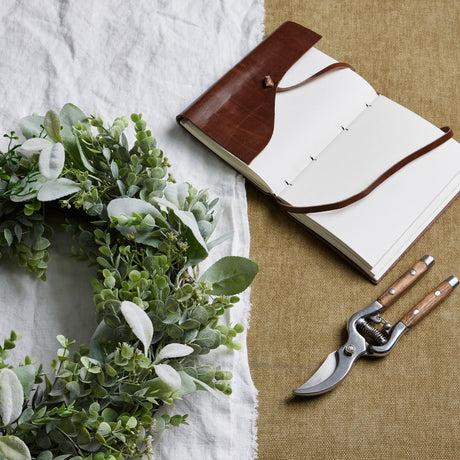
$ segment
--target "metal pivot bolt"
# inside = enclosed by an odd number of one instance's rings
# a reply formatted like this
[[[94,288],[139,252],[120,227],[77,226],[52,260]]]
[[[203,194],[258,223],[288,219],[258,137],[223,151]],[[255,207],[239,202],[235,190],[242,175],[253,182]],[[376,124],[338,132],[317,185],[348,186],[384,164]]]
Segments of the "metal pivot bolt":
[[[349,356],[351,356],[356,352],[356,348],[355,345],[351,344],[348,344],[344,349],[345,354]]]

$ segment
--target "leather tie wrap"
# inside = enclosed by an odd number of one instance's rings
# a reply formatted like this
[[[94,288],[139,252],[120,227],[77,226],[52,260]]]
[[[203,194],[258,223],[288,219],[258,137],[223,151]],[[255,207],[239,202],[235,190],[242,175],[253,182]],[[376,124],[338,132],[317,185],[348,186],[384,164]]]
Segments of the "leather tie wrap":
[[[304,80],[294,85],[287,87],[277,87],[276,92],[285,92],[302,86],[323,75],[324,74],[329,72],[333,70],[348,68],[354,71],[356,70],[349,64],[342,62],[336,62],[322,69],[316,73]]]
[[[444,127],[440,129],[445,133],[437,139],[412,153],[395,164],[382,174],[367,187],[358,193],[345,199],[336,202],[319,205],[307,206],[293,206],[284,202],[278,197],[274,195],[274,199],[281,209],[290,213],[297,213],[306,214],[340,209],[345,207],[360,200],[369,194],[383,182],[405,166],[420,157],[438,147],[448,140],[453,137],[453,130],[449,127]]]

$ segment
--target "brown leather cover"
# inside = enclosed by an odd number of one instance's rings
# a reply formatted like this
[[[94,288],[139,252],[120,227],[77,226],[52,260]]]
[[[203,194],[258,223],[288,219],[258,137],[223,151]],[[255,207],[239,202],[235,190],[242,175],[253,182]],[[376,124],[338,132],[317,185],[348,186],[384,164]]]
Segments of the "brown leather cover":
[[[178,123],[183,118],[187,118],[205,133],[248,165],[268,143],[272,135],[274,124],[274,107],[276,90],[279,82],[290,67],[322,37],[318,34],[296,23],[288,21],[284,23],[201,96],[188,108],[177,117]],[[272,77],[269,85],[266,76]]]

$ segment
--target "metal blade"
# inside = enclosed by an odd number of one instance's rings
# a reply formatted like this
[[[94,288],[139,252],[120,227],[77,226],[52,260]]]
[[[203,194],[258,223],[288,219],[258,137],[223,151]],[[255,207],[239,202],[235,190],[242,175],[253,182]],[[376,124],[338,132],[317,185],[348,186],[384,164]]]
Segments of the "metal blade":
[[[324,362],[311,378],[298,388],[292,391],[294,394],[300,396],[315,396],[329,391],[342,381],[345,376],[347,375],[355,361],[365,351],[356,352],[356,351],[351,354],[344,352],[345,347],[341,347],[336,351],[330,353]]]

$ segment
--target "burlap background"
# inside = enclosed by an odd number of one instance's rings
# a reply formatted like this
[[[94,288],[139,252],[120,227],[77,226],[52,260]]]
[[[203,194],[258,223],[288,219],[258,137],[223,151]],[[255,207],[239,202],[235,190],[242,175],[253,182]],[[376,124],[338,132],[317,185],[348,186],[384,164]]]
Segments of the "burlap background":
[[[460,199],[455,202],[378,286],[374,286],[292,220],[279,211],[273,202],[248,185],[249,212],[251,231],[251,257],[260,265],[260,272],[252,288],[252,313],[248,347],[252,375],[259,392],[259,455],[261,460],[284,459],[460,459],[460,309],[460,287],[439,307],[401,339],[392,353],[382,360],[360,360],[345,381],[330,393],[312,400],[293,400],[290,391],[308,379],[331,350],[339,346],[345,338],[344,325],[351,314],[371,302],[414,261],[425,254],[432,254],[437,261],[430,272],[384,315],[386,319],[394,322],[430,289],[449,275],[460,276]],[[294,20],[324,35],[317,47],[339,60],[351,63],[378,91],[411,109],[439,126],[449,124],[460,141],[459,93],[460,21],[460,1],[456,0],[335,0],[266,0],[266,33],[270,33],[285,20]]]

